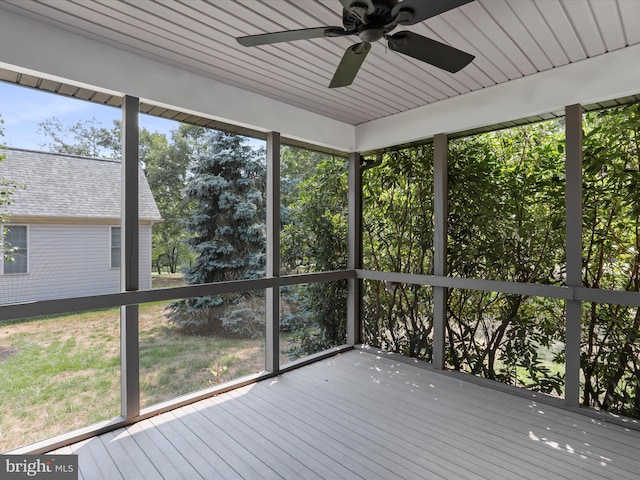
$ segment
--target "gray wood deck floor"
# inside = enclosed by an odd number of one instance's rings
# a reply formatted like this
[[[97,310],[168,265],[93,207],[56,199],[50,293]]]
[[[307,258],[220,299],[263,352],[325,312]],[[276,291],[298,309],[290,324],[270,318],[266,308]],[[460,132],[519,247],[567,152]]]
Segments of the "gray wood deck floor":
[[[640,432],[480,386],[447,375],[355,350],[313,364],[274,378],[169,412],[58,451],[78,454],[82,479],[318,479],[509,479],[640,479]]]

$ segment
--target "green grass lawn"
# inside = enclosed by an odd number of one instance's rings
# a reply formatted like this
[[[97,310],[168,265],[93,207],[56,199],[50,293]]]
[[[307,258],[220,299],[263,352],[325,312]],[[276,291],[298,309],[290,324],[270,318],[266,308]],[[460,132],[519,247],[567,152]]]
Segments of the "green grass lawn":
[[[69,316],[4,323],[0,324],[0,346],[9,353],[0,363],[0,452],[73,429],[119,415],[119,330],[118,309]]]
[[[118,416],[120,412],[120,347],[119,308],[78,314],[0,323],[0,452],[14,448]],[[236,339],[187,335],[168,323],[164,315],[164,304],[157,303],[140,306],[140,378],[142,407],[264,370],[264,340]],[[281,337],[281,361],[286,364],[289,335]]]

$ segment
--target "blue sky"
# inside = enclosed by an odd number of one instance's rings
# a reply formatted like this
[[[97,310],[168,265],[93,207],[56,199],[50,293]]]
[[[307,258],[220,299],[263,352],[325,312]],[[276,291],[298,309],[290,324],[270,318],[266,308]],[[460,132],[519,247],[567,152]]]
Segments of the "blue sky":
[[[70,125],[82,120],[94,118],[104,127],[109,127],[113,126],[113,120],[122,118],[120,109],[40,91],[7,83],[0,81],[0,118],[4,120],[2,127],[4,131],[4,136],[0,138],[0,142],[9,147],[41,150],[45,149],[41,144],[48,143],[48,139],[38,132],[40,123],[54,116],[64,125]],[[173,128],[177,128],[178,123],[146,115],[141,115],[140,124],[149,130],[167,133]]]

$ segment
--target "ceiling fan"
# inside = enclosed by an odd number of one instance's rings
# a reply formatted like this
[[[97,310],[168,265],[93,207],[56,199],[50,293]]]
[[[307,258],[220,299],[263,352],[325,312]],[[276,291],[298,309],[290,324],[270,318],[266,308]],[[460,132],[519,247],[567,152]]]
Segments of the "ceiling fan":
[[[297,40],[356,35],[362,41],[346,49],[328,88],[344,87],[352,84],[371,47],[371,43],[385,38],[389,49],[454,73],[468,65],[475,57],[458,49],[410,31],[401,31],[392,35],[389,33],[399,25],[413,25],[468,3],[474,0],[339,0],[343,6],[343,27],[328,26],[284,31],[238,37],[237,41],[243,46],[250,47]]]

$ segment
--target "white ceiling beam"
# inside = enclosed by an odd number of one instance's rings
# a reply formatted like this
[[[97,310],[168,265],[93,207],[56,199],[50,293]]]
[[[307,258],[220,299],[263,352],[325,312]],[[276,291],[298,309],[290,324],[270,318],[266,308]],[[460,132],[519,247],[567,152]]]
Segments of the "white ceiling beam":
[[[640,93],[640,44],[626,48],[473,92],[394,115],[360,124],[356,128],[356,151],[366,152],[430,138],[439,133],[456,133],[481,127],[563,110],[566,105],[582,103],[586,105]]]
[[[348,152],[354,148],[355,127],[296,107],[151,60],[102,43],[96,42],[48,25],[3,11],[0,18],[0,67],[111,94],[136,96],[145,102],[264,132],[275,131],[288,138],[332,149]]]

